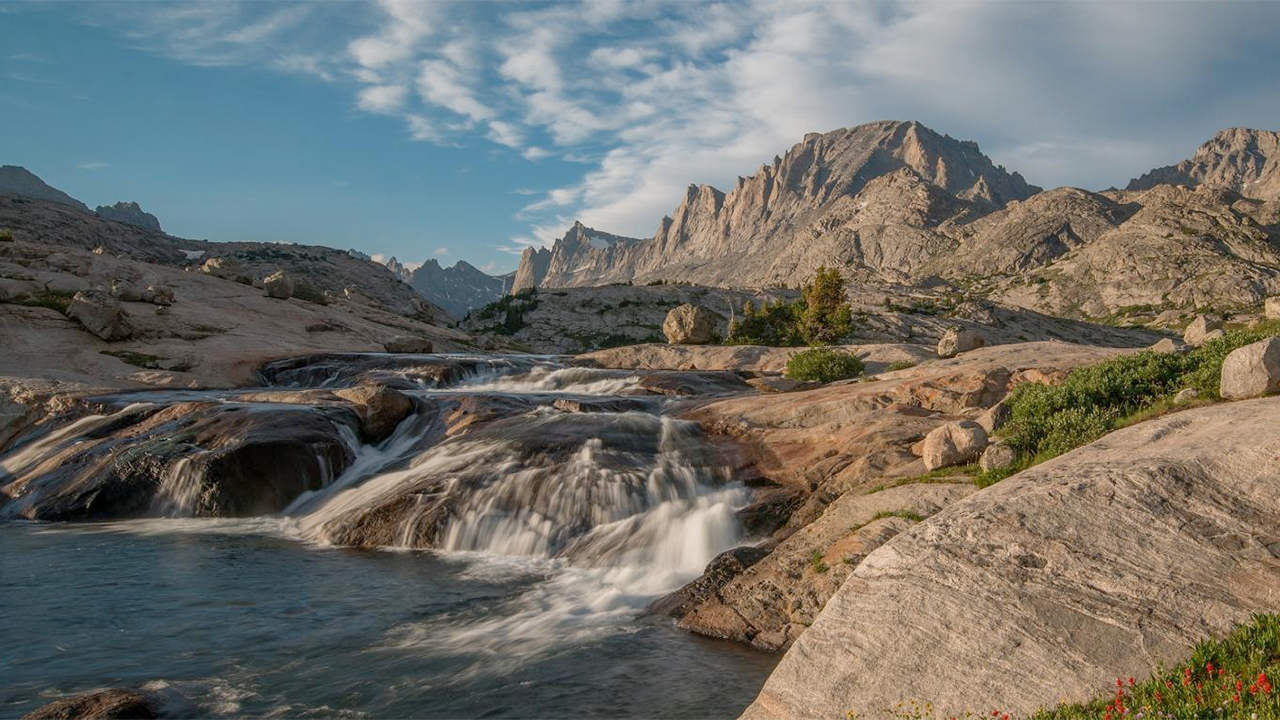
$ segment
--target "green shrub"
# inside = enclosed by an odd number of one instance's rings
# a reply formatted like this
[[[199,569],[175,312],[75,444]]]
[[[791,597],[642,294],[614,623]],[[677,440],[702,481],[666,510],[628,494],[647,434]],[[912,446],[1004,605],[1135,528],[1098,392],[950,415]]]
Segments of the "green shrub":
[[[497,323],[481,328],[485,331],[493,332],[504,335],[511,335],[524,327],[524,314],[538,308],[537,290],[531,288],[522,290],[516,294],[506,296],[497,301],[488,304],[474,311],[474,317],[479,320],[499,319]]]
[[[820,347],[797,352],[789,358],[784,373],[786,377],[794,380],[811,381],[826,383],[855,377],[863,373],[865,368],[863,362],[855,356],[849,353],[828,348]]]
[[[735,318],[731,323],[724,343],[730,345],[762,345],[774,347],[789,347],[803,345],[804,341],[798,326],[798,321],[803,309],[802,301],[791,303],[779,300],[773,303],[766,302],[758,310],[749,301],[744,305],[741,317]]]
[[[14,301],[17,304],[32,307],[41,307],[55,310],[65,314],[71,304],[73,293],[43,290]]]
[[[7,228],[0,228],[0,242],[8,242],[13,240],[13,236],[11,231]]]
[[[885,371],[896,371],[915,367],[918,363],[911,360],[897,360],[888,364]]]
[[[1269,321],[1251,329],[1240,329],[1227,331],[1223,337],[1206,342],[1190,354],[1195,366],[1187,375],[1184,386],[1198,389],[1202,398],[1220,399],[1219,390],[1222,364],[1228,354],[1238,348],[1275,336],[1280,336],[1280,321]]]

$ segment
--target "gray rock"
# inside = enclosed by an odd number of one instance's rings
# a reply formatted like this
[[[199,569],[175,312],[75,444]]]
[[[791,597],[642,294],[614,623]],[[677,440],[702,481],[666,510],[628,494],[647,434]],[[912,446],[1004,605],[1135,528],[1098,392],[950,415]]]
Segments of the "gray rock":
[[[1273,296],[1265,299],[1264,304],[1264,317],[1269,320],[1280,319],[1280,296]]]
[[[267,297],[278,299],[287,299],[293,295],[295,290],[294,283],[281,269],[263,278],[262,283],[264,292]]]
[[[1184,333],[1184,340],[1187,344],[1198,347],[1209,339],[1209,334],[1222,329],[1222,323],[1220,319],[1201,314],[1197,316],[1188,326]]]
[[[90,290],[76,293],[68,307],[66,314],[94,335],[107,342],[113,342],[127,339],[133,335],[133,327],[119,303],[106,292],[99,290]]]
[[[690,304],[683,304],[669,311],[663,323],[663,332],[669,344],[707,344],[713,342],[716,319],[715,315],[701,306]]]
[[[397,336],[384,343],[384,347],[388,353],[405,353],[418,354],[431,353],[433,350],[433,345],[431,341],[424,338],[413,336]]]
[[[1220,395],[1227,400],[1239,400],[1262,396],[1280,390],[1280,339],[1274,337],[1233,350],[1225,359],[1222,366],[1220,386]]]
[[[922,456],[926,469],[933,470],[938,468],[964,464],[978,460],[988,443],[988,435],[981,425],[972,421],[960,421],[948,423],[935,429],[926,436],[922,450]]]
[[[79,694],[49,703],[23,716],[21,720],[148,720],[159,717],[157,710],[159,702],[156,698],[135,690],[122,687]]]
[[[166,306],[173,304],[175,297],[175,291],[173,287],[168,285],[152,284],[146,287],[142,294],[142,300],[156,305]]]
[[[207,258],[200,267],[200,272],[216,277],[242,283],[249,283],[250,281],[243,268],[239,263],[229,257],[216,256]]]
[[[937,355],[941,358],[949,358],[954,357],[958,354],[985,346],[985,340],[979,332],[970,328],[950,328],[940,340],[937,347]]]
[[[125,279],[117,279],[112,282],[111,289],[111,293],[114,297],[123,302],[138,302],[142,300],[143,296],[143,292],[133,281]]]
[[[987,446],[979,459],[979,466],[984,471],[990,471],[1010,466],[1017,460],[1016,452],[1003,442],[996,442]]]

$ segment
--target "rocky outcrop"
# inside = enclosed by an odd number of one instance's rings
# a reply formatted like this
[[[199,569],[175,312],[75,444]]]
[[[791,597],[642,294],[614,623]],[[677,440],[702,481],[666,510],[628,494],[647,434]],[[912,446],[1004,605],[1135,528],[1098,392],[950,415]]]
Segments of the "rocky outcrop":
[[[1239,400],[1258,397],[1280,391],[1280,338],[1274,337],[1235,349],[1227,355],[1222,364],[1219,394],[1224,398],[1230,400]]]
[[[84,693],[55,701],[21,716],[23,720],[149,720],[159,717],[160,702],[157,698],[145,693],[125,688],[115,688]]]
[[[1230,128],[1221,131],[1197,150],[1193,157],[1175,165],[1155,169],[1130,182],[1127,190],[1145,190],[1160,185],[1183,185],[1189,187],[1211,185],[1226,188],[1248,197],[1264,200],[1280,199],[1280,133],[1246,128]]]
[[[1187,327],[1184,332],[1183,339],[1186,344],[1198,347],[1206,342],[1222,335],[1222,319],[1203,315],[1198,315]]]
[[[262,281],[262,286],[266,297],[278,299],[288,299],[294,294],[295,286],[292,280],[286,275],[284,271],[277,271],[266,276]]]
[[[701,345],[711,343],[715,338],[716,316],[704,308],[691,304],[684,304],[669,311],[663,323],[663,333],[669,344]]]
[[[134,327],[118,301],[106,292],[98,290],[88,290],[74,294],[67,308],[67,316],[79,323],[83,328],[104,341],[113,342],[129,339],[133,334]]]
[[[396,390],[384,386],[372,384],[364,384],[351,388],[340,389],[333,392],[336,396],[353,404],[361,418],[361,434],[368,442],[377,442],[390,435],[413,409],[413,402],[408,396]]]
[[[546,277],[551,261],[551,249],[527,247],[522,253],[520,260],[511,285],[510,292],[514,294],[539,287]]]
[[[950,506],[892,538],[860,563],[788,652],[744,716],[748,718],[882,717],[904,701],[931,702],[938,716],[988,714],[993,707],[1020,717],[1065,701],[1084,701],[1106,693],[1117,677],[1143,677],[1159,662],[1179,662],[1197,641],[1225,633],[1255,612],[1275,612],[1280,575],[1276,530],[1280,514],[1280,399],[1261,399],[1188,410],[1117,431],[1092,444],[1018,474]]]
[[[89,213],[89,209],[85,204],[62,191],[50,186],[34,174],[21,166],[2,165],[0,169],[0,193],[38,200],[44,200],[71,207],[84,213]]]
[[[163,232],[159,221],[155,215],[143,211],[137,202],[122,202],[109,206],[99,206],[94,210],[97,215],[105,219],[137,226],[158,233]]]

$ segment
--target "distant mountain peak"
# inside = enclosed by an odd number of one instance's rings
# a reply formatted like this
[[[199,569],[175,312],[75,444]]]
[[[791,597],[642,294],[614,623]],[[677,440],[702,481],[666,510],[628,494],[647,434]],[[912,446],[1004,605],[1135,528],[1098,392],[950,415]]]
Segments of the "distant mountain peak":
[[[1133,191],[1149,190],[1159,185],[1185,185],[1189,187],[1204,185],[1220,186],[1252,198],[1266,200],[1280,198],[1280,132],[1236,127],[1222,130],[1200,146],[1192,157],[1175,165],[1156,168],[1129,182],[1127,189]]]
[[[64,192],[49,185],[33,173],[21,166],[3,165],[0,169],[0,193],[6,193],[28,198],[50,201],[74,207],[87,213],[91,212],[85,204]]]
[[[155,215],[145,212],[137,202],[130,201],[126,202],[122,201],[110,206],[98,206],[95,211],[97,215],[106,219],[122,222],[157,232],[163,232],[159,220]]]

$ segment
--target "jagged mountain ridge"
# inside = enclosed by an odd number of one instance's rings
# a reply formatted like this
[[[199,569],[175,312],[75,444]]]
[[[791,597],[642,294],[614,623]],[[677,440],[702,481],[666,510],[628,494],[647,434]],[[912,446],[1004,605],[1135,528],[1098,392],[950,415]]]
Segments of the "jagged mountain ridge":
[[[104,218],[137,226],[156,232],[163,232],[159,220],[155,215],[144,211],[137,202],[126,202],[122,201],[110,206],[99,206],[94,210],[97,215]]]
[[[807,280],[819,264],[839,267],[847,276],[871,283],[933,284],[942,279],[983,297],[1069,317],[1103,317],[1139,307],[1185,310],[1242,307],[1280,290],[1280,133],[1235,129],[1221,132],[1184,163],[1148,172],[1126,191],[1091,192],[1070,187],[1042,191],[980,156],[977,146],[942,136],[916,123],[873,123],[824,135],[812,135],[725,195],[711,186],[690,186],[673,217],[665,218],[655,238],[591,244],[581,238],[606,235],[577,224],[544,257],[526,252],[517,275],[523,279],[540,277],[531,261],[538,258],[549,267],[540,284],[547,287],[571,287],[625,282],[682,281],[724,287],[795,287]]]
[[[514,272],[497,277],[487,274],[465,261],[459,261],[451,267],[443,267],[432,257],[415,270],[407,271],[409,285],[430,302],[443,308],[456,317],[462,317],[469,311],[500,299],[510,290]],[[387,265],[396,260],[392,258]]]
[[[740,178],[728,194],[708,185],[690,185],[674,215],[663,219],[653,239],[584,242],[584,237],[617,238],[577,225],[554,246],[544,284],[551,286],[577,286],[662,279],[725,286],[792,285],[819,265],[833,261],[901,274],[915,263],[888,247],[882,230],[889,214],[914,218],[914,224],[898,223],[899,227],[929,227],[955,214],[978,216],[1040,191],[1017,174],[1007,172],[981,153],[976,143],[941,135],[916,122],[881,121],[809,136],[749,178]],[[829,250],[811,240],[840,230],[844,252],[834,259]],[[912,232],[908,242],[921,247],[931,247],[937,239],[932,232]],[[911,197],[887,202],[889,196],[907,192]]]

